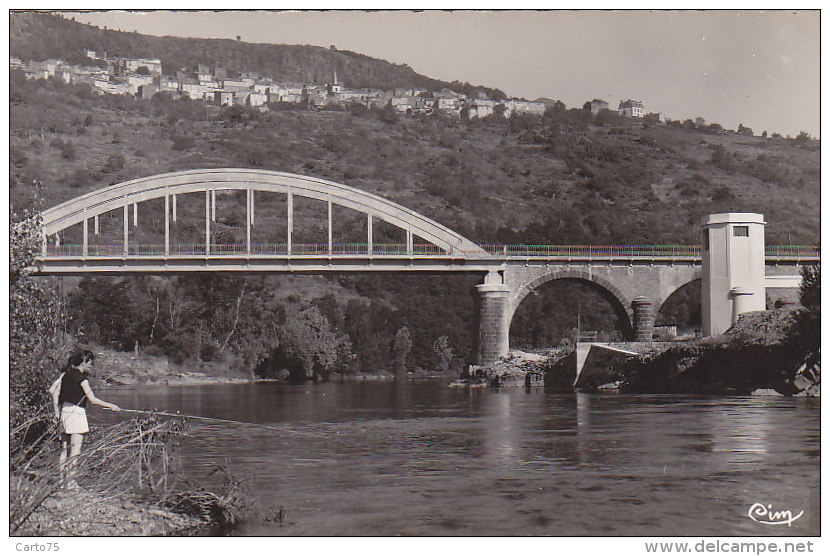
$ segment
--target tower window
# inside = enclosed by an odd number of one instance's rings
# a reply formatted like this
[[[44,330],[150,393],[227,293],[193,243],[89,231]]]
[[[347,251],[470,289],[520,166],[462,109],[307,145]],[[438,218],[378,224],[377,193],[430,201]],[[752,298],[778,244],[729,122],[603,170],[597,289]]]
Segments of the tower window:
[[[733,236],[736,237],[748,237],[749,235],[749,227],[747,226],[734,226],[733,231]]]

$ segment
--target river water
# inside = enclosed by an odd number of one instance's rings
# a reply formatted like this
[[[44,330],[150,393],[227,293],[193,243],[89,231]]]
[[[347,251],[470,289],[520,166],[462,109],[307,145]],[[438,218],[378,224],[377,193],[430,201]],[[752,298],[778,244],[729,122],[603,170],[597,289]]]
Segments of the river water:
[[[770,398],[643,396],[611,394],[551,394],[542,390],[449,388],[445,379],[424,381],[350,382],[300,386],[269,383],[128,389],[103,392],[101,397],[127,408],[158,409],[267,425],[253,426],[191,422],[192,431],[181,450],[185,473],[201,478],[216,464],[228,460],[234,472],[245,477],[255,507],[267,513],[282,506],[286,514],[282,524],[254,518],[235,533],[242,535],[754,535],[817,535],[820,531],[820,404],[819,400]],[[803,515],[789,525],[764,525],[747,517],[751,506],[757,503]],[[93,410],[98,422],[105,417]]]

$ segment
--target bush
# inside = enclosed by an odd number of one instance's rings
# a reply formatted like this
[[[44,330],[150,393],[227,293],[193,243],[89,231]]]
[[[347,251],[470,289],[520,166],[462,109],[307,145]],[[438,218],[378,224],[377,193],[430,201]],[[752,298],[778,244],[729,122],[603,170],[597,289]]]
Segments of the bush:
[[[123,155],[119,153],[117,153],[109,156],[104,164],[100,170],[104,173],[109,173],[116,172],[124,168],[125,164],[125,159]]]
[[[180,151],[188,150],[194,147],[196,143],[195,138],[189,135],[173,135],[173,141],[172,146],[173,150]]]

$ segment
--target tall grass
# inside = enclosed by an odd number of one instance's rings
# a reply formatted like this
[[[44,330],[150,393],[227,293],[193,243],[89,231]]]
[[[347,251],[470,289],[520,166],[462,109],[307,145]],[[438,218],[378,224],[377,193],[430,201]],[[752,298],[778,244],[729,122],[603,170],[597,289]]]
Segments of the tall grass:
[[[230,528],[238,522],[242,506],[241,481],[233,478],[226,464],[218,468],[222,476],[216,489],[210,489],[176,475],[174,449],[188,433],[185,418],[165,419],[149,414],[100,428],[87,435],[81,455],[67,462],[68,480],[76,480],[82,489],[97,493],[105,499],[128,495],[141,503],[158,505],[205,519],[209,525]],[[59,462],[60,436],[51,411],[45,408],[17,426],[10,432],[10,530],[12,534],[25,529],[26,522],[47,500],[65,487]]]

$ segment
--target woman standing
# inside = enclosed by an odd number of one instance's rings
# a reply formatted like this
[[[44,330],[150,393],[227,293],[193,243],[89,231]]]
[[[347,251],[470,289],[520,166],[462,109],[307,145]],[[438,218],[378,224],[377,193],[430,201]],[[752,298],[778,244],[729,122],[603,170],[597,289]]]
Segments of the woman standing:
[[[94,360],[94,354],[88,350],[77,349],[70,356],[66,367],[62,374],[49,388],[55,411],[56,418],[59,422],[61,434],[60,468],[63,479],[67,479],[72,466],[67,464],[68,457],[74,459],[80,454],[84,434],[89,432],[86,411],[87,401],[113,411],[121,411],[117,405],[96,398],[88,382],[89,370]],[[67,485],[71,488],[77,488],[77,483],[73,480]]]

